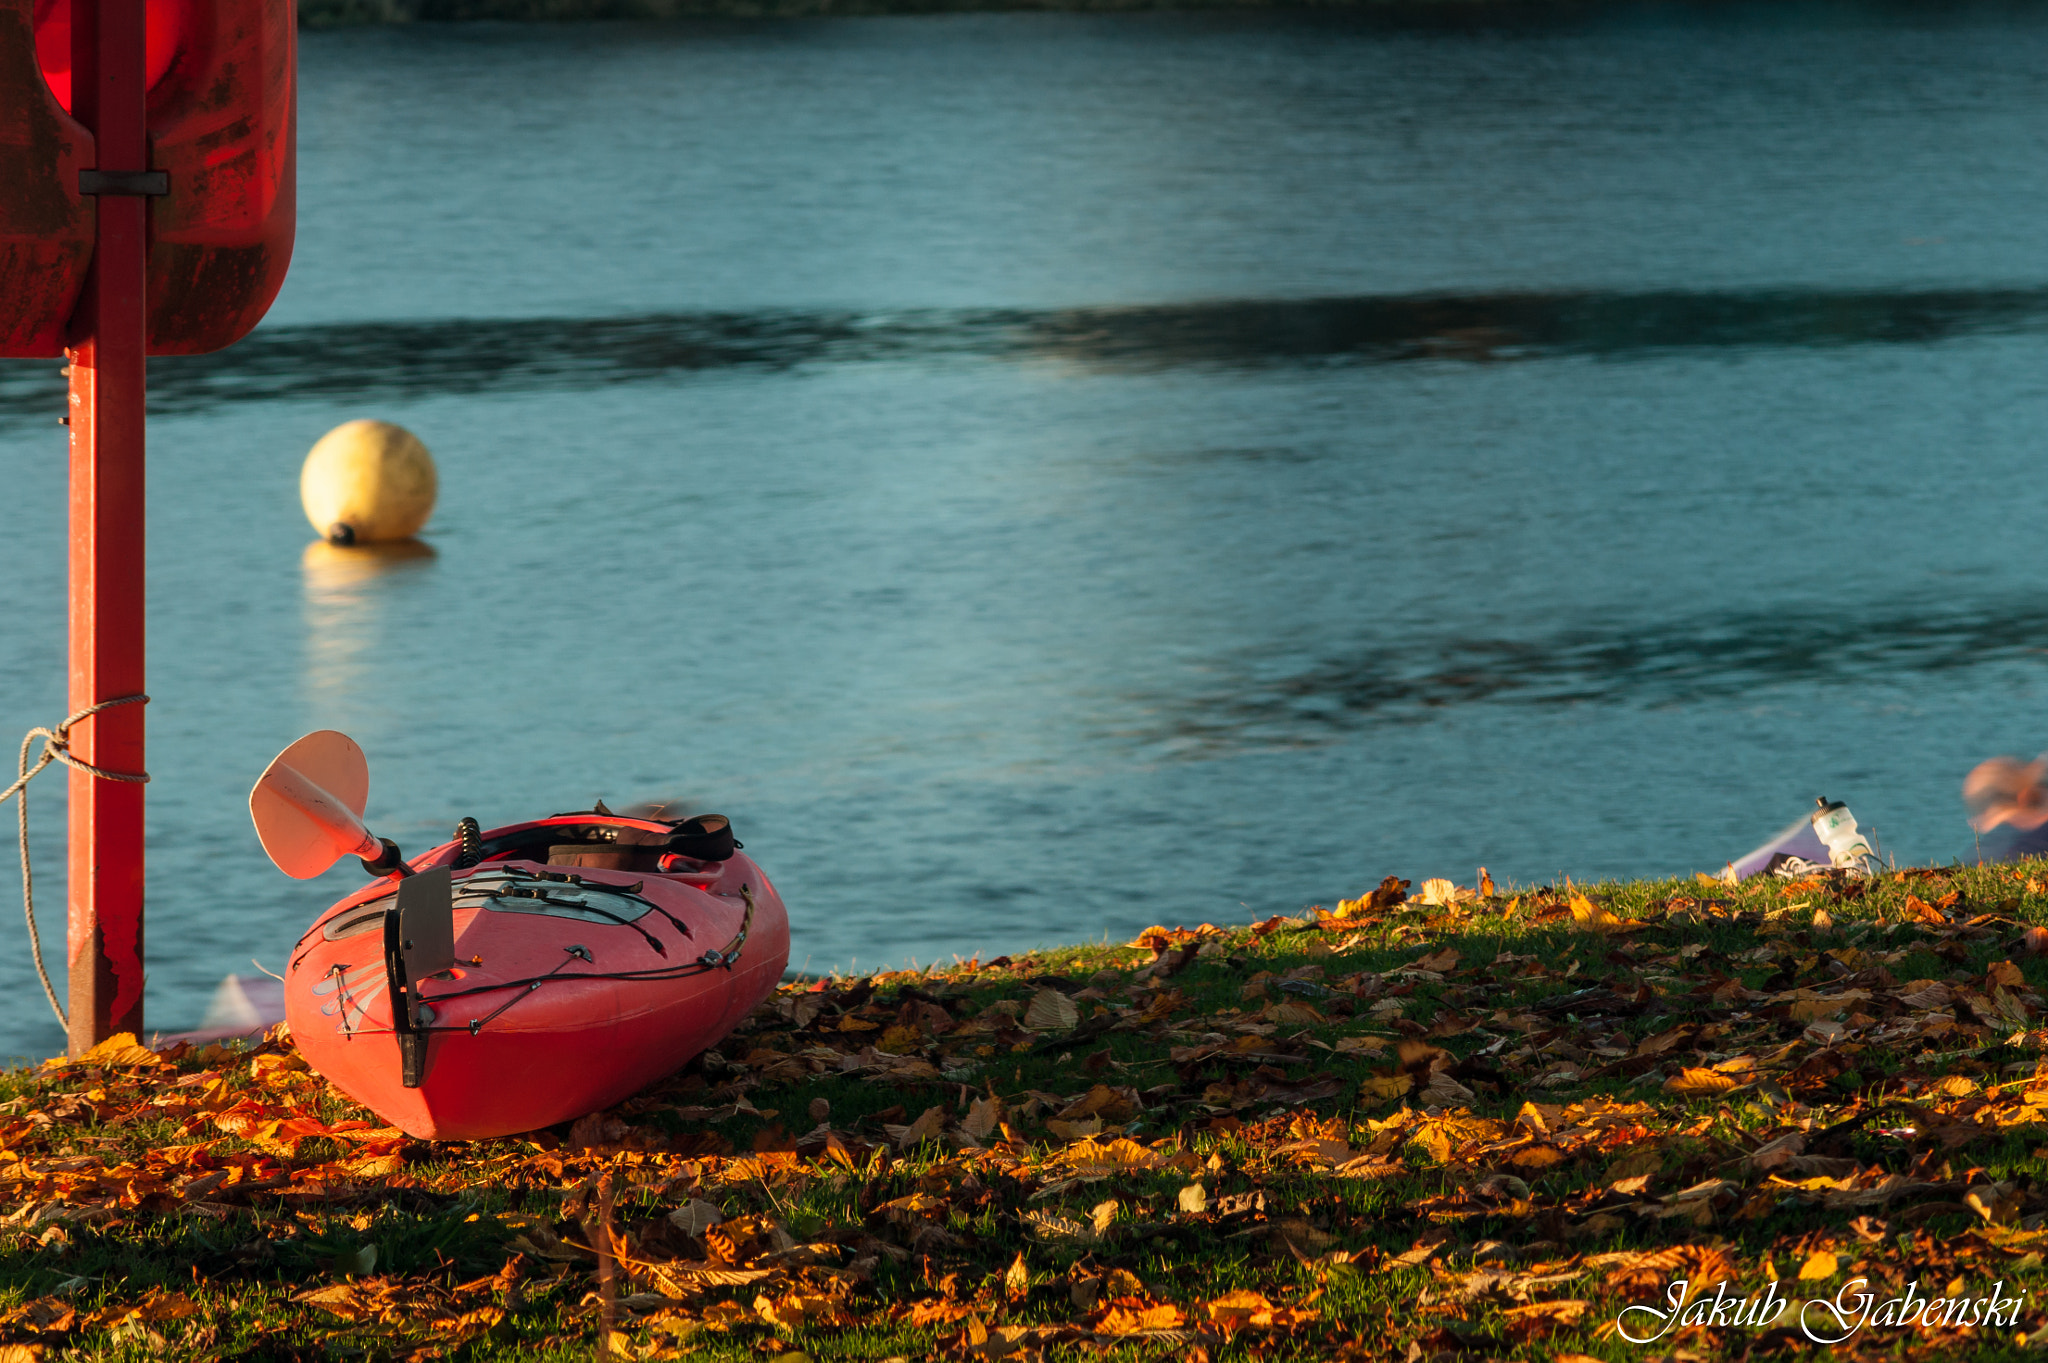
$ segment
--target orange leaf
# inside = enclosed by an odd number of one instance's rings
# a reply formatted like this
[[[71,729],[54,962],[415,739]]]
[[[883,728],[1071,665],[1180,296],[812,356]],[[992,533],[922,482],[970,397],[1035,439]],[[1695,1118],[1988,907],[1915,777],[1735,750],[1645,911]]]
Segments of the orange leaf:
[[[1622,921],[1603,906],[1596,905],[1581,893],[1574,892],[1570,899],[1570,907],[1575,926],[1581,930],[1595,932],[1610,932],[1622,926]]]
[[[1166,1161],[1157,1153],[1127,1138],[1121,1138],[1105,1143],[1087,1140],[1069,1146],[1055,1154],[1049,1162],[1065,1166],[1080,1175],[1109,1174],[1158,1168]]]
[[[1818,1280],[1830,1277],[1838,1270],[1838,1257],[1830,1251],[1818,1251],[1811,1256],[1802,1267],[1798,1275],[1801,1280]]]
[[[1414,1081],[1411,1075],[1402,1070],[1388,1076],[1370,1076],[1361,1082],[1359,1093],[1362,1099],[1375,1100],[1386,1100],[1400,1097],[1414,1089]]]
[[[1685,1068],[1667,1080],[1663,1087],[1666,1092],[1683,1096],[1707,1096],[1725,1092],[1739,1086],[1737,1080],[1731,1076],[1708,1069],[1696,1068]]]
[[[891,1025],[884,1030],[881,1037],[875,1044],[877,1050],[887,1054],[906,1054],[918,1050],[924,1042],[924,1034],[918,1027],[907,1025]]]
[[[45,1062],[45,1068],[60,1068],[68,1066],[121,1067],[153,1067],[165,1063],[159,1054],[140,1044],[135,1034],[124,1032],[113,1035],[95,1046],[85,1054],[75,1058],[57,1057]]]
[[[912,1327],[924,1327],[949,1324],[966,1318],[971,1312],[971,1308],[965,1304],[938,1298],[928,1298],[912,1304],[905,1318]]]
[[[1257,1311],[1271,1311],[1272,1303],[1262,1294],[1248,1290],[1237,1290],[1214,1299],[1204,1305],[1210,1320],[1221,1321]]]
[[[350,1178],[360,1180],[383,1178],[402,1172],[405,1166],[403,1158],[396,1154],[365,1154],[336,1161],[328,1167],[340,1170]]]
[[[1210,1321],[1228,1330],[1247,1327],[1264,1328],[1285,1328],[1316,1318],[1316,1313],[1308,1310],[1277,1307],[1261,1294],[1247,1290],[1239,1290],[1211,1300],[1205,1308]]]
[[[852,1315],[833,1298],[792,1293],[771,1301],[766,1295],[757,1296],[754,1306],[757,1314],[769,1324],[791,1328],[826,1325],[845,1325],[855,1323]]]
[[[1118,1298],[1093,1327],[1100,1334],[1123,1334],[1176,1329],[1185,1323],[1186,1318],[1180,1308],[1169,1303],[1148,1303],[1141,1298]]]
[[[1912,921],[1935,925],[1945,924],[1948,920],[1939,910],[1921,900],[1915,895],[1909,893],[1905,901],[1904,910],[1905,916]]]

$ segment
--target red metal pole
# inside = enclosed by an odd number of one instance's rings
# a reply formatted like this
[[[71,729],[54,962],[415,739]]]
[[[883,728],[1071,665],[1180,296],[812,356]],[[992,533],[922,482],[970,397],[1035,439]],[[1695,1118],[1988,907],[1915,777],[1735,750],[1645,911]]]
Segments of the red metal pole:
[[[86,290],[74,318],[70,362],[69,710],[141,692],[144,687],[144,434],[147,199],[131,194],[101,194],[97,200],[97,247]],[[76,1056],[114,1033],[142,1030],[143,786],[95,778],[72,768],[69,773],[68,1048]],[[144,0],[74,0],[72,37],[74,113],[95,134],[100,172],[147,170]],[[83,720],[72,735],[72,749],[83,761],[118,772],[144,771],[144,706],[130,703]]]

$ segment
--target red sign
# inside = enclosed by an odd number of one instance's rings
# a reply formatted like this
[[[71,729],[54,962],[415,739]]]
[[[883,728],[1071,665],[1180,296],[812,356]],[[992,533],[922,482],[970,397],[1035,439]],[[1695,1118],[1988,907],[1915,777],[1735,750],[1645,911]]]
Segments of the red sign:
[[[148,199],[147,340],[149,354],[196,354],[228,346],[251,330],[273,301],[289,262],[295,219],[295,32],[292,0],[147,0],[144,69],[149,154],[147,167],[98,167],[94,135],[72,117],[72,0],[0,0],[0,185],[0,300],[0,355],[58,356],[63,351],[95,243],[94,192],[140,194]]]

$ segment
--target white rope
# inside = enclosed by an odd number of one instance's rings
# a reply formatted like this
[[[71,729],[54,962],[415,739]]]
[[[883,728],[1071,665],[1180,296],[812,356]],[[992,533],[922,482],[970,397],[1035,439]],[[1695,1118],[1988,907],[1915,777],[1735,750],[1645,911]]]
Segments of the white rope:
[[[34,963],[48,1000],[61,1025],[68,1029],[66,1010],[59,1003],[44,964],[33,906],[33,889],[30,862],[26,789],[28,783],[51,763],[61,763],[101,779],[144,784],[150,779],[146,773],[121,773],[97,767],[72,755],[69,746],[70,731],[76,724],[107,709],[131,703],[148,704],[149,696],[139,694],[103,701],[74,713],[53,729],[37,727],[27,731],[18,754],[18,780],[0,794],[0,803],[17,797],[19,847],[25,914]],[[32,769],[29,765],[29,749],[38,736],[44,739],[43,751]]]

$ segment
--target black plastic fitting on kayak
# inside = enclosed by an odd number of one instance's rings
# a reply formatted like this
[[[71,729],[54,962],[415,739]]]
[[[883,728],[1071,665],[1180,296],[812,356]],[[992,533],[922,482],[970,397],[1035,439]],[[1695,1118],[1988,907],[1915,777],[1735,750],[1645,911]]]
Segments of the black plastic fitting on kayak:
[[[459,822],[455,835],[458,851],[455,863],[457,868],[468,868],[479,864],[483,858],[480,826],[475,818],[466,815]]]
[[[367,858],[360,858],[366,873],[374,877],[381,877],[395,874],[402,878],[413,874],[412,869],[406,865],[399,847],[388,838],[379,838],[382,850],[380,857],[374,861]]]
[[[666,846],[669,852],[699,861],[720,862],[730,859],[743,845],[734,838],[729,821],[724,815],[708,814],[689,818],[677,824]]]

